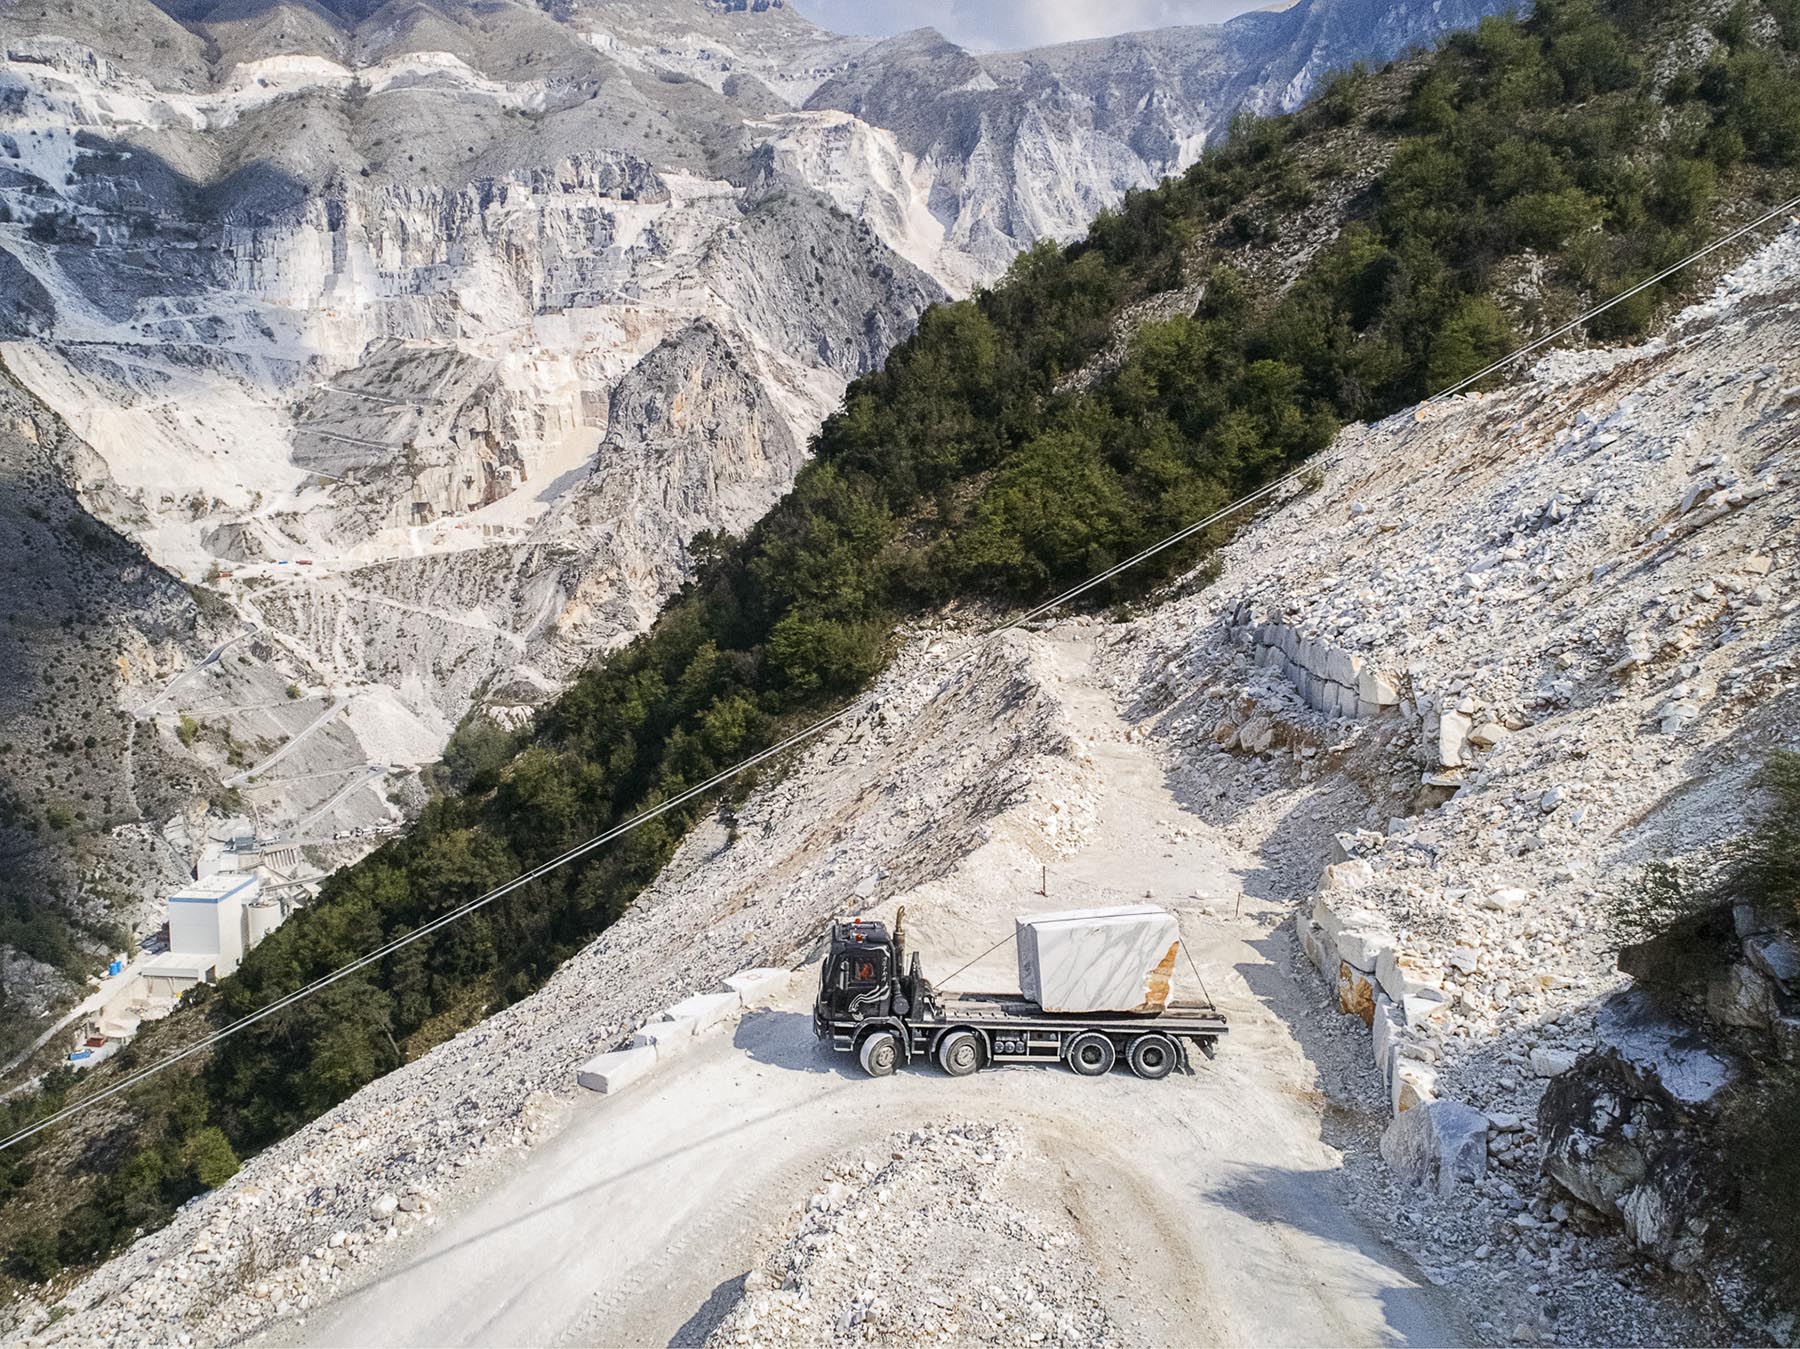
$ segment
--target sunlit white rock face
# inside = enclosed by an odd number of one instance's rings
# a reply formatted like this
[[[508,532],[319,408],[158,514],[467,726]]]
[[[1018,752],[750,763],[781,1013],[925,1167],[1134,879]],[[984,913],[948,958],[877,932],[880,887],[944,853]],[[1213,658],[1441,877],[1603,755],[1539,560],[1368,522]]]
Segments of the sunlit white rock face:
[[[587,657],[638,632],[687,573],[695,533],[745,529],[790,485],[811,435],[851,378],[875,366],[932,302],[992,282],[1031,241],[1076,237],[1099,208],[1189,161],[1236,105],[1291,106],[1327,68],[1468,22],[1489,3],[1397,4],[1379,22],[1345,21],[1363,0],[1310,0],[1280,15],[1016,54],[976,57],[927,30],[883,41],[827,35],[778,3],[732,11],[702,0],[393,7],[274,0],[218,8],[201,0],[71,0],[0,16],[0,195],[12,217],[0,226],[0,359],[92,448],[82,498],[177,576],[209,582],[320,680],[355,699],[380,686],[382,715],[415,717],[419,744],[440,738],[474,702],[528,705],[561,685]]]

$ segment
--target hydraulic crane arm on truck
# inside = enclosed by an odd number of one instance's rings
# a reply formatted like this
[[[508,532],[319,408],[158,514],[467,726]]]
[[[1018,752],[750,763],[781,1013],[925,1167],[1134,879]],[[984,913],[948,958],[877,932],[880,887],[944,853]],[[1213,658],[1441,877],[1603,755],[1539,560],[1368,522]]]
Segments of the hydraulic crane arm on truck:
[[[1183,1042],[1194,1044],[1210,1057],[1214,1043],[1229,1030],[1224,1016],[1209,1003],[1172,1003],[1158,1009],[1127,1012],[1049,1012],[1021,995],[993,993],[941,994],[926,980],[918,952],[907,962],[902,921],[892,936],[881,921],[834,921],[813,1014],[814,1034],[840,1052],[853,1053],[869,1076],[886,1076],[916,1059],[934,1060],[950,1075],[963,1076],[995,1063],[1067,1063],[1078,1074],[1100,1077],[1122,1060],[1141,1078],[1166,1077],[1181,1059]]]

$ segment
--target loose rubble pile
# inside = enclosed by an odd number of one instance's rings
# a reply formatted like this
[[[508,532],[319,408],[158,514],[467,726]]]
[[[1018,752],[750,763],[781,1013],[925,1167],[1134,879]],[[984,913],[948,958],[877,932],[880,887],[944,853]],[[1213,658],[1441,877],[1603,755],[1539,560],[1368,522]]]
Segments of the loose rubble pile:
[[[1123,1337],[1103,1306],[1091,1258],[1040,1181],[1048,1162],[1007,1124],[946,1123],[892,1135],[883,1150],[841,1160],[805,1203],[786,1240],[745,1276],[741,1298],[708,1339],[708,1346],[855,1344],[913,1345],[990,1343],[1096,1347],[1121,1344]]]
[[[1407,1181],[1474,1197],[1481,1263],[1500,1258],[1537,1283],[1567,1288],[1578,1229],[1620,1216],[1618,1201],[1593,1208],[1541,1177],[1537,1124],[1543,1091],[1605,1038],[1597,1023],[1605,995],[1622,985],[1614,914],[1648,862],[1704,855],[1746,827],[1751,779],[1769,748],[1800,741],[1800,345],[1800,226],[1742,266],[1663,338],[1630,351],[1557,354],[1516,389],[1439,404],[1341,435],[1317,489],[1245,533],[1210,590],[1167,606],[1114,645],[1117,683],[1159,719],[1160,741],[1200,807],[1232,836],[1293,859],[1284,879],[1308,900],[1295,934],[1339,1009],[1362,1020],[1391,1115],[1382,1154]],[[1716,999],[1768,1022],[1768,976],[1746,955],[1743,976]],[[1309,841],[1284,853],[1272,836],[1288,830]]]

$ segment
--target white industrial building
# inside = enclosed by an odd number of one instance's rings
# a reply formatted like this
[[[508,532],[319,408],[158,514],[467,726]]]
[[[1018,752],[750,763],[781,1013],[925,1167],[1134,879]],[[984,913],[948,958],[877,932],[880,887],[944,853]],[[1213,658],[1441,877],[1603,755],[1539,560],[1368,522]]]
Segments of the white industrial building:
[[[241,962],[245,949],[246,907],[260,899],[261,877],[255,873],[222,871],[196,881],[169,896],[169,954],[184,957],[212,957],[212,978],[220,978],[233,973]]]
[[[257,870],[215,869],[168,896],[167,949],[138,960],[102,982],[80,1012],[81,1035],[69,1061],[83,1067],[99,1061],[137,1033],[141,1023],[168,1015],[190,988],[228,976],[240,966],[244,954],[283,922],[290,907],[274,894],[262,894],[263,875]]]

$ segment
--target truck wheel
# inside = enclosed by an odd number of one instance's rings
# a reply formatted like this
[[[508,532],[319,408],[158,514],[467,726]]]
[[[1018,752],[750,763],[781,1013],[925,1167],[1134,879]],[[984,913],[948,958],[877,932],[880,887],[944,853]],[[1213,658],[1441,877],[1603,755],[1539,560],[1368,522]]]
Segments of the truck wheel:
[[[981,1044],[974,1031],[958,1030],[949,1033],[940,1041],[937,1054],[940,1065],[947,1074],[958,1077],[973,1074],[981,1065]]]
[[[880,1030],[868,1034],[863,1040],[859,1049],[859,1060],[865,1072],[872,1077],[882,1077],[892,1075],[896,1070],[900,1055],[898,1037],[891,1030]]]
[[[1168,1076],[1175,1064],[1177,1056],[1175,1045],[1164,1036],[1153,1034],[1140,1036],[1132,1042],[1129,1051],[1129,1060],[1131,1068],[1141,1079],[1158,1080]]]
[[[1087,1076],[1103,1076],[1113,1068],[1116,1060],[1115,1047],[1107,1036],[1098,1032],[1088,1032],[1077,1036],[1069,1046],[1067,1056],[1069,1065],[1076,1073]]]

